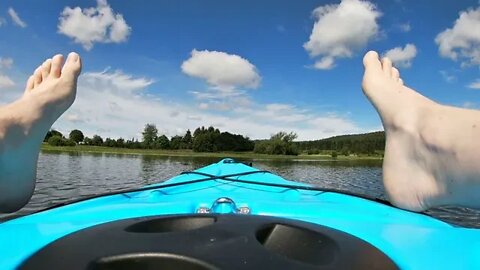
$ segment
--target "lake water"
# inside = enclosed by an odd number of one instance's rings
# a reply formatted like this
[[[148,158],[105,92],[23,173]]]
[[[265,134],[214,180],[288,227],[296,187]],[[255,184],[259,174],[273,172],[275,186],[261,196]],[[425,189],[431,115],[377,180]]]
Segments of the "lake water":
[[[60,203],[107,192],[145,186],[149,184],[161,182],[182,172],[192,170],[218,161],[219,158],[168,157],[156,156],[126,155],[42,152],[39,157],[37,177],[37,183],[34,195],[28,205],[14,215],[22,215],[34,212]],[[379,198],[386,199],[383,187],[381,183],[382,176],[381,161],[303,161],[241,160],[248,162],[252,162],[254,167],[272,172],[290,180],[312,184],[321,187],[338,189]],[[480,228],[480,212],[463,208],[438,208],[427,213],[452,223]],[[0,215],[0,220],[8,215]]]

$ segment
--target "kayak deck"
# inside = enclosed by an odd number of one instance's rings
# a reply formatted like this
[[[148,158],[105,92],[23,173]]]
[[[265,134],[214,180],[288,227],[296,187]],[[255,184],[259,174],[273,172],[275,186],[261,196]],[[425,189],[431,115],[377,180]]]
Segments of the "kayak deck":
[[[203,213],[224,214],[232,213],[267,216],[298,220],[331,227],[362,239],[379,249],[389,257],[402,269],[480,269],[480,230],[456,227],[425,215],[406,211],[366,199],[339,193],[284,187],[289,185],[308,188],[309,186],[285,180],[279,176],[266,172],[262,172],[249,166],[227,159],[199,169],[193,173],[179,175],[163,183],[148,186],[146,190],[100,197],[52,209],[16,219],[0,224],[0,251],[2,255],[0,262],[0,269],[14,269],[30,256],[50,243],[67,235],[89,227],[117,220],[162,215]],[[226,175],[238,175],[228,178],[247,182],[238,182],[221,178]],[[220,178],[210,179],[208,175],[213,175]],[[181,184],[187,181],[194,181],[187,184]],[[249,181],[263,184],[247,183]]]

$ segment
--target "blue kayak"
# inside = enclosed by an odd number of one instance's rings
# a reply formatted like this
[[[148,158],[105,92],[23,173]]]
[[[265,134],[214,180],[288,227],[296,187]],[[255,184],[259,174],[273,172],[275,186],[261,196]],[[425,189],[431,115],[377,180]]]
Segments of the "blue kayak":
[[[164,182],[137,189],[111,193],[67,204],[0,223],[0,269],[480,269],[480,230],[454,226],[424,214],[405,211],[379,201],[289,181],[269,172],[262,171],[231,159],[224,160],[191,172],[183,173]]]

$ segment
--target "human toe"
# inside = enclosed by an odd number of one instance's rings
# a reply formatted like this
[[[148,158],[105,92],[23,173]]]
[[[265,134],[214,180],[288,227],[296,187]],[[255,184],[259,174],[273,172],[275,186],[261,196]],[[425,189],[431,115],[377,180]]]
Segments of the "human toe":
[[[392,73],[392,64],[391,60],[387,57],[383,57],[381,62],[382,64],[382,68],[384,72],[387,76],[391,77]]]
[[[62,73],[62,77],[63,75],[76,77],[80,74],[82,65],[81,62],[80,56],[76,53],[75,52],[71,52],[68,56],[63,67]]]
[[[380,64],[378,53],[374,51],[370,51],[366,53],[363,59],[363,62],[365,69],[381,70],[381,62]]]
[[[64,59],[63,55],[59,54],[57,54],[52,58],[51,65],[51,69],[50,76],[54,78],[59,78],[61,75],[62,66],[64,61]]]
[[[26,85],[25,91],[29,91],[33,89],[34,87],[34,82],[35,78],[34,75],[31,75],[28,79]]]
[[[40,83],[41,85],[42,79],[42,75],[41,66],[39,67],[35,70],[33,75],[34,79],[34,87],[37,87]]]
[[[398,69],[394,67],[392,67],[392,71],[391,75],[394,80],[397,81],[399,80],[400,74]]]
[[[52,59],[48,59],[44,61],[44,62],[41,66],[41,71],[42,81],[46,80],[50,72]]]

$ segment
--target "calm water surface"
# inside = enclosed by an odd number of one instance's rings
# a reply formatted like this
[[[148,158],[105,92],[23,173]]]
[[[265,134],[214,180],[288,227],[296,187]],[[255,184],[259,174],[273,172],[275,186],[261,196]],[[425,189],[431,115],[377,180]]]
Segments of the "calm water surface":
[[[150,156],[74,153],[41,152],[39,159],[37,177],[37,183],[34,195],[28,205],[15,214],[21,215],[30,213],[64,202],[85,197],[128,188],[141,187],[148,184],[161,182],[182,172],[192,170],[218,161],[218,158],[169,157]],[[244,160],[253,163],[254,167],[272,172],[290,180],[307,183],[326,188],[333,188],[380,198],[386,199],[383,187],[381,183],[382,173],[380,161],[293,161]],[[480,227],[480,212],[463,208],[443,208],[431,210],[427,213],[457,224],[468,226]]]

